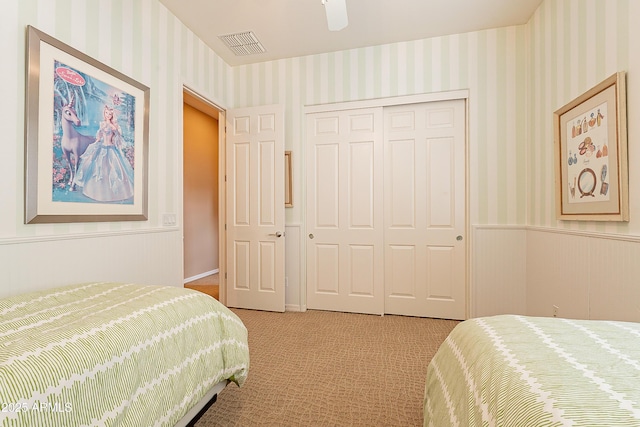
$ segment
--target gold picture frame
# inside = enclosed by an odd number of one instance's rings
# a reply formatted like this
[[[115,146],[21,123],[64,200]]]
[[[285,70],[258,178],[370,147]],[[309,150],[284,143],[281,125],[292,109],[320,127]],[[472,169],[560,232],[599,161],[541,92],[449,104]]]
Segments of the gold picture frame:
[[[285,207],[293,207],[292,190],[292,151],[285,151]]]
[[[628,173],[625,72],[617,72],[585,93],[554,112],[555,153],[556,215],[559,220],[604,221],[629,221],[628,196]]]
[[[148,182],[149,88],[142,84],[31,26],[27,27],[25,126],[25,224],[46,223],[143,221],[148,219]]]

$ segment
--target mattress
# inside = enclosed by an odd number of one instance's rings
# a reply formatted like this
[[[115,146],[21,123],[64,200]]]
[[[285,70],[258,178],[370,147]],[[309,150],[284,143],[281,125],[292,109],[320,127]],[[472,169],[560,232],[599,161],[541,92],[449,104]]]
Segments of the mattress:
[[[457,325],[439,349],[428,367],[424,399],[424,426],[452,426],[640,426],[640,323],[587,320],[575,320],[504,315],[468,320]]]
[[[118,283],[87,283],[0,299],[0,426],[173,426],[216,384],[229,379],[240,387],[248,377],[249,355],[246,328],[235,314],[211,297],[188,289]]]

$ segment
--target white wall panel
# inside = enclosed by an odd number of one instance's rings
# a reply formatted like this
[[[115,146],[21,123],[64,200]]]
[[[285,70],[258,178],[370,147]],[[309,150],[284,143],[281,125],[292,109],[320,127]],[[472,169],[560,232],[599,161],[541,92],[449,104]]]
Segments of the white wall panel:
[[[554,304],[559,317],[574,318],[619,320],[640,322],[640,288],[637,284],[640,273],[640,238],[628,236],[618,236],[583,232],[563,231],[530,228],[527,232],[527,253],[535,255],[527,257],[527,315],[552,316]]]
[[[474,228],[473,250],[476,254],[472,269],[472,317],[511,313],[536,316],[553,316],[555,305],[558,317],[569,318],[618,320],[640,322],[640,288],[637,284],[637,279],[640,275],[640,238],[627,236],[527,227],[480,226]]]
[[[637,282],[640,277],[640,239],[631,241],[603,238],[601,239],[591,239],[589,259],[593,261],[590,266],[590,319],[614,319],[628,321],[640,322],[640,287]]]
[[[558,306],[558,316],[572,318],[589,318],[589,266],[592,262],[589,257],[589,239],[584,237],[550,232],[543,232],[527,231],[527,260],[527,314],[537,316],[553,316],[553,305]]]
[[[472,233],[473,238],[471,251],[475,254],[472,265],[471,294],[471,317],[476,317],[501,314],[526,314],[527,306],[526,302],[527,294],[527,233],[524,227],[477,226],[473,228]]]
[[[50,238],[25,238],[0,240],[0,270],[2,274],[0,297],[15,295],[21,293],[41,290],[57,286],[94,281],[127,282],[155,285],[182,286],[182,257],[181,250],[182,234],[176,227],[135,232],[105,233],[87,234]]]

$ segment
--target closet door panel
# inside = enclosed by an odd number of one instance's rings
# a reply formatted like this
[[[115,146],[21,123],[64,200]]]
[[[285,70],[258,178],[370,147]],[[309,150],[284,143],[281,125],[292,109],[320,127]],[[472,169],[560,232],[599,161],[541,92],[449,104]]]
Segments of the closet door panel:
[[[466,314],[465,169],[465,107],[463,99],[385,108],[385,210],[385,313],[429,317],[464,319]],[[402,256],[409,253],[407,248],[411,248],[412,262]]]
[[[382,177],[383,173],[382,152],[382,107],[309,114],[307,114],[307,308],[375,314],[382,314],[384,310],[383,267],[383,214]]]

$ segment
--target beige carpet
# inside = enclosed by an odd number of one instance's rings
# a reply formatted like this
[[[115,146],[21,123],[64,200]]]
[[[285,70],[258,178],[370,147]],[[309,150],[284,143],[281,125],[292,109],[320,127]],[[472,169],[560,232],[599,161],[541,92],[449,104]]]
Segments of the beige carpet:
[[[458,322],[454,321],[394,316],[376,316],[318,311],[275,313],[233,309],[248,327],[251,364],[248,380],[241,389],[232,383],[219,396],[218,400],[197,423],[196,427],[219,426],[422,426],[422,403],[427,365],[438,347]]]

